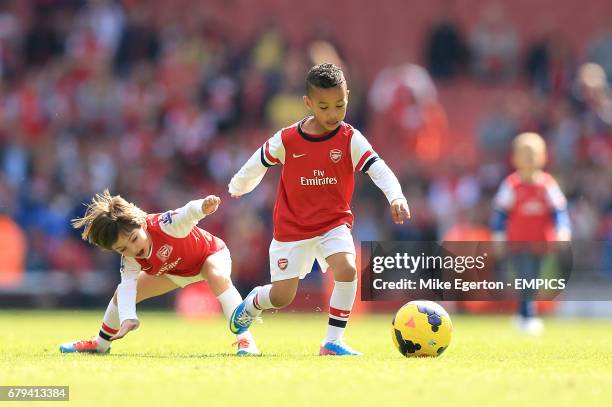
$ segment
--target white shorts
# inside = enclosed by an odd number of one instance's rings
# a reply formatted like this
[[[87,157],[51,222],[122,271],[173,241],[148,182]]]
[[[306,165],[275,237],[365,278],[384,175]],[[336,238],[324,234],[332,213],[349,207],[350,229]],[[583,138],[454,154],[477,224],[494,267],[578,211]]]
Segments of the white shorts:
[[[211,259],[217,262],[218,266],[224,273],[228,278],[231,274],[232,262],[230,252],[227,247],[209,256],[206,260]],[[179,287],[184,287],[193,283],[199,282],[204,280],[204,277],[202,271],[200,273],[194,276],[189,276],[189,277],[166,274],[166,278],[167,277]]]
[[[311,270],[316,259],[324,273],[329,267],[325,259],[334,254],[344,252],[355,254],[355,248],[350,229],[344,224],[333,229],[322,235],[314,237],[309,239],[289,242],[280,242],[274,239],[271,242],[269,251],[271,280],[273,282],[298,277],[302,280]]]

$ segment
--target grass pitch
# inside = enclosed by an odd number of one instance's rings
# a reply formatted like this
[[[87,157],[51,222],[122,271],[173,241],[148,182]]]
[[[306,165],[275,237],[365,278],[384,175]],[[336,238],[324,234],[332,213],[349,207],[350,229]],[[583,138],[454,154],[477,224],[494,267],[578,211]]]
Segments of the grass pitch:
[[[479,317],[453,316],[454,337],[448,350],[438,359],[405,359],[393,347],[390,335],[391,316],[357,316],[351,319],[347,333],[348,343],[366,354],[360,358],[317,357],[318,347],[326,329],[326,314],[265,313],[263,325],[255,324],[253,331],[264,357],[236,357],[226,322],[221,319],[198,321],[183,320],[171,313],[140,311],[141,328],[114,344],[110,355],[59,354],[58,345],[64,341],[87,338],[97,332],[102,312],[32,312],[2,310],[0,316],[0,385],[70,385],[70,405],[89,406],[225,405],[285,406],[430,405],[605,405],[612,399],[612,322],[605,320],[546,320],[546,333],[540,338],[524,337],[513,330],[509,317]],[[63,404],[36,402],[35,406]],[[28,403],[2,403],[23,406]]]

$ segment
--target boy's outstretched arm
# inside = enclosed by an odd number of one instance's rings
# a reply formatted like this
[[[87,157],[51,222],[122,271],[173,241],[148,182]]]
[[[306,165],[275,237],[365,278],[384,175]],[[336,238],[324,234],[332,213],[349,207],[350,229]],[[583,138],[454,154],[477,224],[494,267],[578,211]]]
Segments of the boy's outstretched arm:
[[[257,150],[232,178],[228,186],[228,192],[232,197],[237,198],[252,191],[262,180],[268,168],[277,164],[284,163],[285,152],[281,137],[281,130],[273,136],[261,147]]]
[[[404,220],[411,219],[411,213],[407,201],[403,194],[401,186],[396,176],[383,160],[379,159],[372,163],[367,171],[367,173],[377,186],[385,195],[390,204],[391,216],[395,224],[403,224]]]
[[[353,167],[355,171],[361,171],[368,174],[375,184],[385,195],[390,205],[391,216],[395,224],[403,224],[405,219],[410,219],[411,215],[406,199],[403,194],[401,186],[397,178],[393,172],[382,159],[381,159],[361,132],[355,129],[351,141],[351,155],[353,163]]]
[[[259,151],[256,151],[251,157],[232,178],[228,186],[228,192],[232,197],[237,198],[252,191],[262,180],[267,170],[267,167],[263,166],[260,160]]]
[[[159,215],[158,221],[163,232],[171,236],[179,238],[183,238],[189,235],[193,228],[204,218],[216,212],[221,202],[220,198],[214,195],[210,195],[202,199],[194,200],[189,202],[184,206],[173,210],[167,211]]]
[[[115,340],[123,338],[129,332],[139,327],[139,321],[136,312],[136,299],[138,275],[141,269],[139,264],[134,260],[130,258],[122,257],[121,272],[121,282],[117,288],[117,305],[119,313],[120,325],[119,331],[110,340]]]

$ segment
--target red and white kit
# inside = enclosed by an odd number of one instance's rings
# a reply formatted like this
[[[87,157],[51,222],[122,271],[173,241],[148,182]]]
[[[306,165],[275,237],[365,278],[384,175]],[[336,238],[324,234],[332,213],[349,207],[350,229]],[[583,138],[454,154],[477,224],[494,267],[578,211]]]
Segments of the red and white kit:
[[[507,213],[506,235],[504,240],[513,241],[556,241],[559,229],[566,229],[568,236],[570,231],[569,222],[555,221],[554,213],[567,210],[566,199],[554,178],[546,172],[539,172],[536,176],[534,182],[524,182],[518,173],[514,172],[503,181],[494,199],[494,209]]]
[[[232,179],[229,185],[230,194],[240,196],[251,191],[259,184],[269,167],[279,164],[283,164],[274,211],[274,236],[270,248],[270,268],[273,281],[305,276],[311,270],[314,259],[318,259],[323,270],[327,269],[326,258],[333,254],[343,252],[356,253],[350,230],[353,224],[353,216],[350,207],[354,186],[354,171],[361,171],[368,174],[386,196],[389,202],[404,197],[398,180],[386,164],[380,159],[364,136],[350,125],[344,122],[336,129],[330,133],[318,136],[309,135],[302,130],[305,119],[276,133],[259,149],[252,156]]]
[[[146,217],[146,230],[152,241],[151,249],[146,258],[142,259],[122,257],[121,270],[121,283],[118,287],[118,304],[120,321],[127,319],[137,319],[135,306],[138,275],[142,272],[152,275],[159,276],[165,275],[179,286],[183,287],[194,282],[203,280],[201,269],[203,264],[209,256],[214,255],[223,256],[228,265],[227,270],[231,272],[231,262],[229,251],[223,241],[197,226],[198,222],[205,217],[202,208],[203,200],[195,200],[180,208],[160,214],[151,214]]]

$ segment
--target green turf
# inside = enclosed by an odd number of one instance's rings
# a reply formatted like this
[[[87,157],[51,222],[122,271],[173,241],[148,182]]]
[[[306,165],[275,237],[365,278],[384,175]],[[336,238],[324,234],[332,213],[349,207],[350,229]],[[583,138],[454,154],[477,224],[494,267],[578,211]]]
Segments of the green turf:
[[[284,405],[334,406],[355,405],[395,406],[448,405],[602,405],[612,401],[612,322],[603,320],[547,320],[545,334],[539,338],[525,338],[513,330],[508,317],[454,317],[454,338],[449,348],[439,359],[405,359],[393,348],[389,332],[390,316],[354,317],[349,324],[348,342],[367,356],[359,358],[317,357],[318,346],[326,326],[326,314],[266,314],[264,323],[252,329],[265,356],[245,358],[233,357],[232,339],[223,320],[186,321],[170,313],[140,311],[141,328],[115,344],[110,355],[58,354],[58,343],[96,333],[100,312],[41,312],[1,311],[0,316],[0,385],[70,385],[71,405],[121,406],[126,405],[222,405],[243,406]]]

